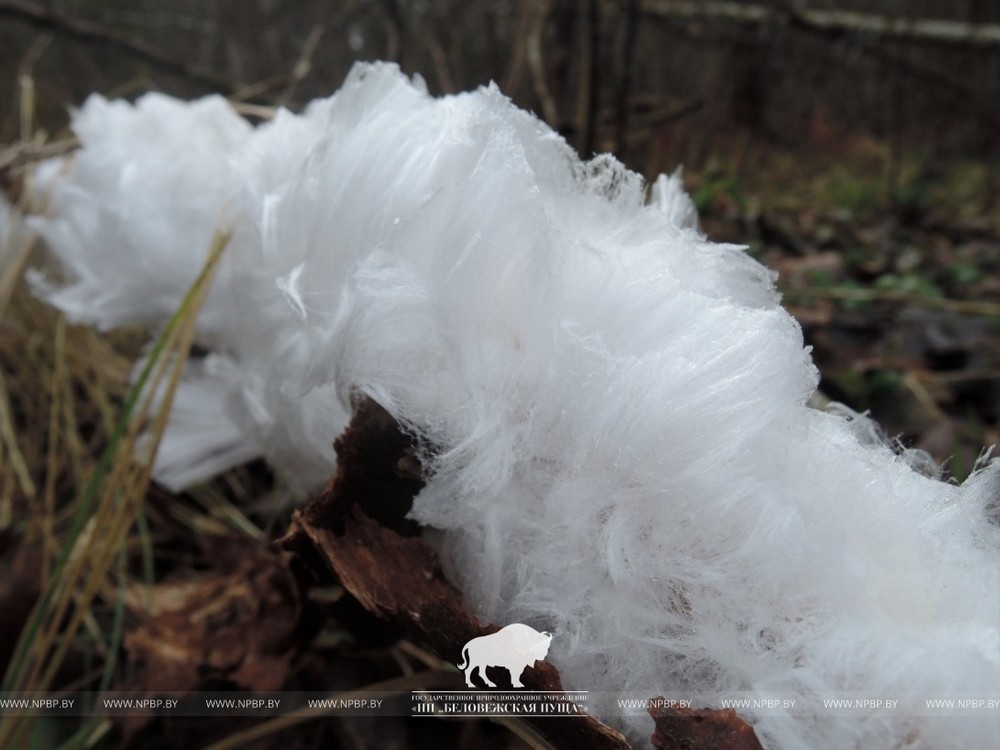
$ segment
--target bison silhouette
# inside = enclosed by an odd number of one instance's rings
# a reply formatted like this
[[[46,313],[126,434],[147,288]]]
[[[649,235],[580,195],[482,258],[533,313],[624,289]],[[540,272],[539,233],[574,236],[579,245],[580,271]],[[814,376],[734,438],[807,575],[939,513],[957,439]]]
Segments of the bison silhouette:
[[[520,677],[524,669],[545,658],[549,649],[552,635],[547,632],[540,633],[527,625],[516,623],[504,627],[495,633],[475,638],[466,643],[462,652],[463,663],[456,666],[464,670],[467,687],[475,687],[472,681],[472,675],[478,668],[481,679],[490,687],[497,687],[486,675],[486,668],[490,666],[503,668],[509,671],[513,688],[523,688]]]

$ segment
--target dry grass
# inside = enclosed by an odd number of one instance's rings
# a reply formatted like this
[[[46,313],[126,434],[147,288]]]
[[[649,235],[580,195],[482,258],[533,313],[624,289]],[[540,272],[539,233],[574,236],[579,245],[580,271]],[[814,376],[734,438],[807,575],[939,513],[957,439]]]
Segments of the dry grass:
[[[152,462],[194,337],[196,317],[229,237],[221,233],[215,240],[204,269],[146,357],[135,381],[129,386],[130,359],[92,331],[68,325],[59,314],[33,298],[19,278],[31,251],[30,240],[19,247],[6,246],[1,257],[7,261],[0,302],[0,531],[9,531],[40,558],[39,596],[18,641],[4,677],[3,690],[33,692],[53,689],[61,666],[74,648],[102,657],[100,690],[110,686],[123,631],[126,555],[137,536],[141,550],[150,550],[142,515]],[[19,747],[29,741],[35,716],[9,716],[0,721],[0,747]],[[85,746],[97,727],[86,723],[70,746]],[[94,611],[112,612],[110,625]]]

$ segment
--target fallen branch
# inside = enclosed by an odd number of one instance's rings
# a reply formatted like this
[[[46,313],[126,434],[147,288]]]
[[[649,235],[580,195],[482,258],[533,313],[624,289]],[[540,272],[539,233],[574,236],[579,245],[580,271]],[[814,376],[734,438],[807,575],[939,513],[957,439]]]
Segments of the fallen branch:
[[[744,24],[794,25],[830,33],[850,32],[915,42],[929,42],[988,48],[1000,46],[1000,24],[974,23],[945,19],[902,18],[845,11],[816,10],[792,5],[782,9],[731,2],[694,2],[683,0],[643,0],[641,11],[648,15],[669,18],[714,18]]]

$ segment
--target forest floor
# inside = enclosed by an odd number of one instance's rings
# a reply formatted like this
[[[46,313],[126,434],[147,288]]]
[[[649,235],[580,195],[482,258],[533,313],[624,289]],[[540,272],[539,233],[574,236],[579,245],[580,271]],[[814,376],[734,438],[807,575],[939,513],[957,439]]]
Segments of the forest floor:
[[[888,188],[881,155],[874,145],[865,142],[846,155],[808,159],[793,154],[769,153],[755,171],[757,179],[740,181],[721,169],[707,170],[688,184],[702,215],[703,230],[714,240],[749,245],[749,252],[777,273],[784,304],[800,322],[822,377],[820,389],[825,396],[859,411],[869,411],[890,438],[898,438],[902,446],[926,450],[951,478],[960,481],[970,473],[984,448],[1000,442],[1000,201],[987,166],[968,160],[930,169],[915,159],[900,166],[896,185]]]

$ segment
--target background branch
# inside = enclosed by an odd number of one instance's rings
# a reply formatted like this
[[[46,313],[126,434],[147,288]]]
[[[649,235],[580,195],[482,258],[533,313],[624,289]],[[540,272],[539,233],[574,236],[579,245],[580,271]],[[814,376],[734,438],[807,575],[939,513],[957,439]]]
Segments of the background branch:
[[[1000,47],[1000,24],[975,23],[953,20],[894,17],[845,11],[813,10],[793,4],[780,10],[758,5],[730,2],[693,2],[685,0],[643,0],[642,12],[651,15],[676,18],[717,18],[745,24],[793,24],[830,33],[851,32],[917,42],[929,42],[982,47]]]
[[[228,95],[233,93],[236,88],[233,83],[208,70],[192,66],[168,55],[158,48],[139,39],[133,39],[117,31],[88,20],[69,17],[27,0],[0,0],[0,17],[5,17],[68,37],[80,43],[101,45],[117,50],[162,72],[191,82],[213,91]]]

